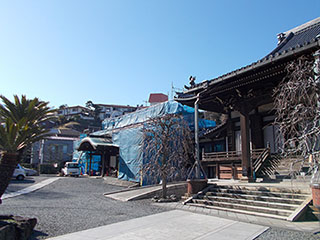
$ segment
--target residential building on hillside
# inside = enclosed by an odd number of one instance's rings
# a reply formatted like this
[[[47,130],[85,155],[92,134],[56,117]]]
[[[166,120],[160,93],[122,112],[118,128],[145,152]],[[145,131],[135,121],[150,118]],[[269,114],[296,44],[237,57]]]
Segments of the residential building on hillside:
[[[43,164],[60,164],[72,160],[72,156],[74,147],[74,141],[79,140],[80,132],[72,129],[66,128],[55,128],[51,129],[48,136],[32,145],[32,150],[30,163],[34,165]]]
[[[135,107],[127,105],[120,105],[102,104],[95,104],[98,105],[100,108],[100,112],[99,116],[100,120],[103,120],[107,118],[111,118],[121,116],[127,113],[129,113],[133,112],[137,110],[137,107]]]
[[[116,117],[124,115],[124,114],[133,112],[137,110],[137,107],[130,106],[128,105],[123,105],[103,104],[94,104],[100,107],[99,112],[99,118],[102,122],[105,118]],[[94,110],[86,107],[81,106],[77,105],[79,106],[75,106],[67,107],[69,106],[61,107],[58,110],[58,115],[60,116],[64,116],[67,118],[75,117],[79,117],[84,120],[94,120]]]
[[[60,107],[58,110],[58,115],[60,116],[64,116],[67,118],[75,117],[76,116],[82,118],[80,119],[89,120],[94,120],[94,118],[91,113],[91,110],[88,108],[81,106],[77,105],[79,106],[73,106],[67,107],[69,106]]]
[[[149,101],[150,105],[151,106],[156,105],[156,104],[168,101],[168,96],[162,93],[151,93],[149,97],[148,103]]]

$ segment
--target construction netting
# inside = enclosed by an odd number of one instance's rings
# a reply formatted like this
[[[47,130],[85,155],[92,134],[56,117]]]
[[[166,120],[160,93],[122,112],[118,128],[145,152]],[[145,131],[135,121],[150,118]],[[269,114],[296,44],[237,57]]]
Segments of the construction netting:
[[[190,128],[194,129],[194,109],[174,101],[167,101],[169,102],[162,103],[124,115],[120,117],[109,119],[105,119],[102,124],[102,130],[91,134],[93,136],[102,136],[108,134],[112,134],[112,139],[114,144],[118,145],[120,149],[119,154],[119,162],[118,177],[119,179],[137,182],[141,182],[141,186],[146,184],[141,181],[141,175],[140,171],[143,161],[142,147],[143,135],[142,131],[143,123],[147,121],[151,118],[162,116],[169,114],[179,114],[183,116],[184,120],[188,123]],[[207,128],[211,128],[216,126],[215,122],[209,120],[199,119],[199,129]]]

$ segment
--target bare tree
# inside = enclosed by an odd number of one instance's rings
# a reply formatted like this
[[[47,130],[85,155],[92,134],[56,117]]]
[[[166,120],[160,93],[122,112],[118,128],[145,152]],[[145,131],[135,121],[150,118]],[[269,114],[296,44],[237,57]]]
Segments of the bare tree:
[[[320,147],[320,122],[319,95],[320,91],[319,74],[319,62],[314,60],[312,55],[305,55],[293,61],[286,67],[287,75],[284,79],[274,91],[274,104],[276,115],[275,124],[279,126],[279,128],[282,146],[282,153],[287,156],[294,155],[300,156],[304,159],[312,159],[314,166],[317,166]]]
[[[172,181],[186,179],[188,166],[190,167],[193,156],[193,147],[192,143],[191,132],[187,124],[184,120],[182,116],[175,114],[171,114],[160,117],[152,118],[144,125],[143,130],[144,139],[143,140],[143,158],[144,160],[142,168],[143,175],[146,179],[158,182],[161,178],[162,184],[162,197],[166,199],[167,191],[167,181]]]

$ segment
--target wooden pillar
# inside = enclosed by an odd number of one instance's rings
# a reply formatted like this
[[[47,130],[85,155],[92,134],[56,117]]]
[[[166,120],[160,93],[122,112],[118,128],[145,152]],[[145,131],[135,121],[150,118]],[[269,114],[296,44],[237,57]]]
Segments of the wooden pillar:
[[[89,168],[88,175],[91,176],[91,172],[92,158],[92,152],[90,152],[89,157],[90,157],[89,160]]]
[[[251,123],[251,133],[252,149],[255,149],[264,148],[263,136],[262,127],[262,117],[256,113],[254,113],[256,114],[250,117]]]
[[[106,172],[107,176],[110,176],[110,153],[109,151],[107,155],[106,153],[105,160],[105,164]]]
[[[105,152],[104,150],[101,156],[101,177],[104,177],[105,175]]]
[[[249,125],[249,112],[247,109],[243,109],[240,113],[240,126],[241,136],[242,164],[242,179],[240,180],[247,181],[251,180],[252,176],[250,147]]]
[[[236,167],[234,163],[232,163],[231,166],[231,171],[232,179],[236,179],[237,178],[237,174]]]
[[[231,115],[229,112],[229,116],[227,124],[227,134],[228,141],[227,143],[228,145],[227,150],[228,148],[227,152],[230,151],[235,151],[235,138],[233,122],[231,120]]]
[[[216,165],[216,175],[219,180],[220,178],[220,166],[218,162]]]

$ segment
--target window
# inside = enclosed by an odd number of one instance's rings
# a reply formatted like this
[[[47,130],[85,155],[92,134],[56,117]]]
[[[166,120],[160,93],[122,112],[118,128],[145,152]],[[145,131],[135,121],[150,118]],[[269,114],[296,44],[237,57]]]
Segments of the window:
[[[69,168],[78,168],[79,167],[77,163],[70,163],[66,166]]]
[[[63,145],[62,148],[63,153],[66,154],[67,154],[68,150],[68,146],[67,145]]]

